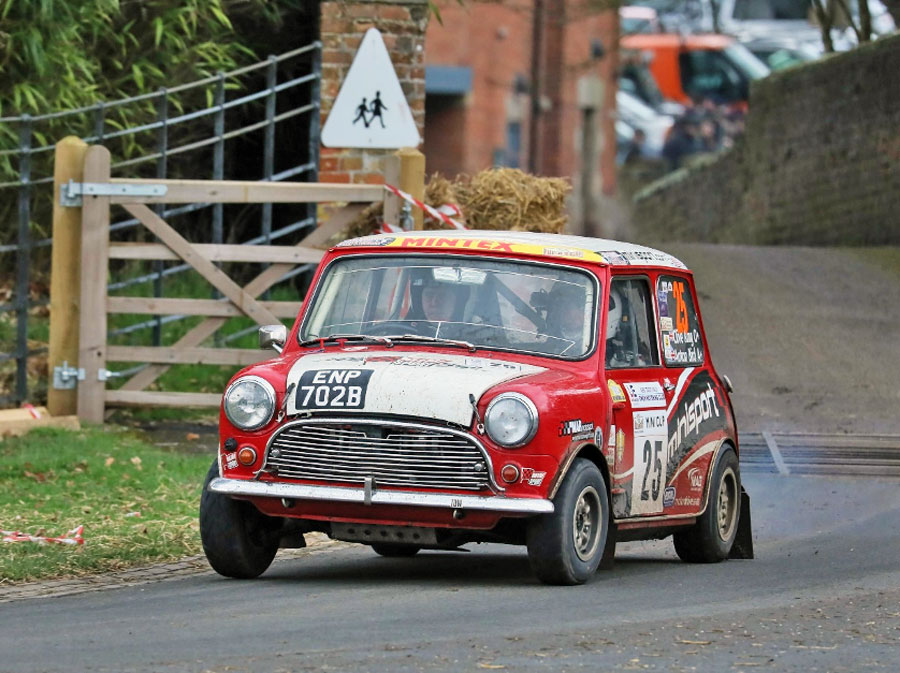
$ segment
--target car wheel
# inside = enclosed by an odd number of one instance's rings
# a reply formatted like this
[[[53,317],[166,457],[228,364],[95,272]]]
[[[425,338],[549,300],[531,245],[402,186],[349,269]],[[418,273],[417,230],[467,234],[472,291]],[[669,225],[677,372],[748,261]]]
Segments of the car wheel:
[[[208,490],[209,483],[219,475],[217,461],[213,461],[204,483],[200,506],[200,532],[203,549],[212,568],[221,575],[241,579],[256,578],[269,567],[279,547],[281,520],[264,515],[249,502],[237,500]]]
[[[673,534],[673,541],[676,552],[683,561],[698,563],[711,563],[725,560],[728,556],[735,539],[739,521],[740,509],[741,486],[738,459],[733,449],[727,446],[720,454],[710,482],[709,501],[705,510],[692,528]]]
[[[529,560],[533,570],[541,581],[548,584],[571,585],[584,583],[596,572],[603,555],[609,524],[609,503],[605,481],[598,467],[588,459],[578,458],[574,462],[554,498],[555,512],[530,519],[526,535]]]
[[[377,543],[371,545],[373,550],[380,556],[393,558],[396,557],[410,557],[415,555],[420,551],[420,547],[413,545],[385,543]]]

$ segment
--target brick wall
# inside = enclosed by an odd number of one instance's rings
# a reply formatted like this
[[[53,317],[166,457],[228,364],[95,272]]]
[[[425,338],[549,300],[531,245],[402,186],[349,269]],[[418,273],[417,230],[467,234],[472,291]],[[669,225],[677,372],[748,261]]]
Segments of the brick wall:
[[[900,89],[897,78],[900,71],[900,34],[800,67],[777,73],[758,83],[752,90],[745,137],[731,152],[663,178],[635,197],[633,220],[638,238],[656,240],[694,240],[747,244],[860,245],[900,244]]]
[[[424,45],[428,16],[427,0],[359,0],[322,2],[320,32],[323,45],[322,66],[321,118],[323,126],[366,30],[373,27],[380,31],[421,136],[424,130],[425,79],[424,62]],[[321,152],[319,180],[323,182],[362,183],[383,183],[381,159],[392,150],[323,148]]]

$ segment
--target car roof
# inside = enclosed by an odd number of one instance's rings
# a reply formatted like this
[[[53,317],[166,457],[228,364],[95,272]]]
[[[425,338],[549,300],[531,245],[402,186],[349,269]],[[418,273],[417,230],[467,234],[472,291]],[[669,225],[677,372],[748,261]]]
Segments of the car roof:
[[[472,250],[505,251],[556,260],[565,259],[577,259],[609,265],[614,268],[640,266],[653,266],[687,270],[686,265],[674,256],[650,247],[614,240],[571,235],[539,232],[475,230],[434,230],[372,235],[347,240],[339,244],[337,248],[356,247],[401,248],[412,251],[418,249],[435,249],[448,252],[452,250]]]

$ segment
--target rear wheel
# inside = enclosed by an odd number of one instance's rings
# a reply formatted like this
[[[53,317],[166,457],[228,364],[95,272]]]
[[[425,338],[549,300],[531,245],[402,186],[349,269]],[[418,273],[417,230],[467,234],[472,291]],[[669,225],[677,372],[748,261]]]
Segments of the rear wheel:
[[[420,551],[420,547],[413,545],[384,543],[371,544],[373,551],[379,555],[385,557],[412,557]]]
[[[539,579],[547,584],[571,585],[584,583],[595,573],[603,556],[609,524],[609,504],[606,485],[601,473],[595,464],[586,459],[578,458],[573,464],[554,498],[555,512],[534,518],[529,522],[527,532],[527,545],[529,558],[532,568]]]
[[[709,500],[705,511],[691,528],[674,534],[673,539],[676,552],[683,561],[699,563],[711,563],[725,560],[728,556],[735,539],[739,521],[741,488],[738,459],[734,451],[730,446],[720,452],[710,483]]]
[[[279,519],[264,515],[249,502],[237,500],[208,490],[209,483],[218,476],[218,462],[214,461],[207,475],[203,488],[200,507],[200,532],[203,549],[212,568],[221,575],[241,579],[255,578],[270,566],[279,546],[281,523]]]

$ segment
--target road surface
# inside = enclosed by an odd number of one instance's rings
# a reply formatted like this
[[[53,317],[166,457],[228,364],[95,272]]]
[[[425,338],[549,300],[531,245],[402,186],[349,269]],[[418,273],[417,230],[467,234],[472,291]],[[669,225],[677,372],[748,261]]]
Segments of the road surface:
[[[887,479],[793,476],[753,472],[743,476],[752,497],[756,560],[692,566],[677,561],[669,540],[621,545],[614,568],[581,587],[546,587],[533,580],[523,548],[472,544],[470,553],[424,552],[412,559],[383,559],[361,545],[337,544],[278,561],[257,581],[226,580],[208,571],[168,580],[67,596],[17,600],[0,604],[0,672],[134,671],[530,671],[820,671],[824,672],[897,671],[900,649],[900,481]]]

